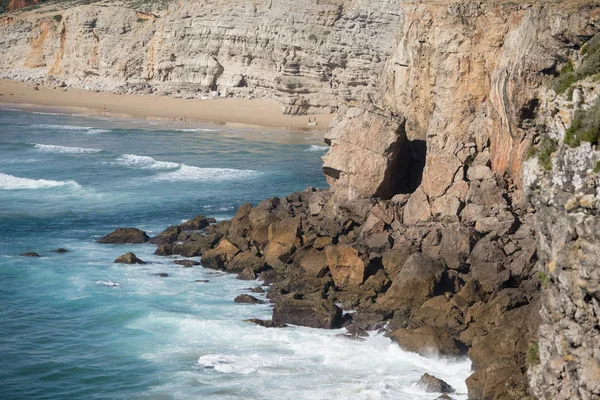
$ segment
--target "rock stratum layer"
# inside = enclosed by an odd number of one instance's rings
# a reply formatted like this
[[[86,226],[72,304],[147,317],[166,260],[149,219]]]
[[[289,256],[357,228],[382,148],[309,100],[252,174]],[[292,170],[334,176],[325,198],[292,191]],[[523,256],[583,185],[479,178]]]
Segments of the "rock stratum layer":
[[[338,112],[325,139],[330,147],[322,165],[331,190],[312,190],[239,208],[235,219],[205,227],[203,234],[175,225],[153,240],[162,255],[202,256],[202,266],[238,273],[241,280],[259,277],[272,285],[268,296],[275,305],[273,321],[253,321],[270,328],[290,323],[322,328],[345,326],[352,335],[381,328],[404,348],[424,354],[431,350],[449,356],[470,355],[475,373],[467,381],[470,399],[600,399],[598,225],[600,155],[596,149],[600,135],[600,105],[593,105],[600,92],[599,4],[585,0],[513,2],[351,0],[266,0],[209,1],[176,3],[157,15],[117,6],[79,6],[60,11],[10,15],[0,19],[0,76],[102,90],[198,97],[211,93],[277,98],[286,113]],[[337,305],[357,311],[348,318]]]

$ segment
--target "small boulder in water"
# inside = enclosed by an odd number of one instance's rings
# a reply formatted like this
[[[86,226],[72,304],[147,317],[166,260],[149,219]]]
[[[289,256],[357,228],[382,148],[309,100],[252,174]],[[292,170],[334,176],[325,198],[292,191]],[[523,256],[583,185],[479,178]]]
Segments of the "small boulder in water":
[[[191,267],[201,265],[201,263],[193,260],[175,260],[174,263],[183,267]]]
[[[287,325],[285,324],[279,324],[275,323],[271,320],[265,320],[254,318],[250,319],[245,320],[245,322],[248,322],[253,323],[260,326],[270,328],[280,328],[287,327]]]
[[[208,280],[196,280],[193,282],[198,283],[207,283],[210,281]]]
[[[258,287],[250,288],[248,289],[253,293],[265,293],[265,290],[260,286],[256,286]]]
[[[253,296],[246,294],[242,294],[238,296],[233,300],[237,303],[252,304],[264,304],[265,302],[256,298]]]
[[[276,325],[286,324],[290,324],[315,328],[328,329],[340,328],[341,324],[342,310],[330,301],[322,299],[316,300],[305,300],[297,299],[291,296],[277,302],[273,311],[273,320]]]
[[[98,243],[109,244],[139,244],[148,242],[151,238],[145,232],[136,228],[119,228],[114,231],[98,240]]]
[[[52,250],[52,252],[59,253],[65,253],[69,252],[69,250],[62,248],[57,248],[59,249]]]
[[[176,226],[170,226],[165,230],[158,235],[149,240],[152,244],[160,245],[170,243],[177,241],[178,237],[181,233],[180,227]]]
[[[417,385],[423,389],[428,393],[454,393],[454,388],[444,381],[432,375],[425,373],[420,379]]]
[[[130,252],[120,256],[115,259],[114,263],[131,264],[145,264],[145,262],[137,257],[134,253]]]
[[[40,255],[34,252],[28,252],[20,254],[20,256],[27,257],[40,257]]]
[[[156,276],[166,278],[164,277],[168,277],[170,276],[166,273],[155,273],[157,274],[153,274]]]

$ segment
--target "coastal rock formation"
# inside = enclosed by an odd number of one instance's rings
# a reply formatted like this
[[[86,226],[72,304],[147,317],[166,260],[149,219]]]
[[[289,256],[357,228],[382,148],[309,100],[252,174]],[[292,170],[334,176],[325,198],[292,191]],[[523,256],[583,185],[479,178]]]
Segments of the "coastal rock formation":
[[[454,390],[451,385],[440,379],[426,373],[420,378],[416,386],[422,387],[426,392],[431,393],[431,392],[438,393],[454,393]]]
[[[145,262],[138,258],[134,253],[130,252],[129,252],[117,257],[114,261],[114,263],[129,264],[145,264]]]
[[[98,240],[98,243],[109,244],[138,244],[145,243],[151,239],[145,232],[140,230],[136,228],[117,228],[116,230]]]

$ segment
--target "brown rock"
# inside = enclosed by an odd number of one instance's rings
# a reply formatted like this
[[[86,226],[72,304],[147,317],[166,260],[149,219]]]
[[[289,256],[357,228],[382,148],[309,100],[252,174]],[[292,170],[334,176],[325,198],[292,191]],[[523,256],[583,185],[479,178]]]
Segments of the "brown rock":
[[[401,270],[404,264],[410,255],[416,251],[415,249],[407,244],[402,244],[400,245],[396,245],[393,249],[389,250],[383,254],[382,261],[383,266],[385,271],[392,281],[394,280],[397,275]]]
[[[446,332],[442,330],[426,326],[416,329],[398,329],[390,334],[390,338],[398,343],[405,350],[417,353],[424,356],[438,355],[443,356],[459,356],[463,353],[458,342],[454,339]]]
[[[328,265],[335,284],[339,288],[345,288],[356,287],[363,283],[364,279],[365,267],[364,261],[360,258],[356,249],[348,245],[339,245],[335,246],[331,245],[325,249]]]
[[[315,328],[328,329],[338,328],[341,323],[341,317],[342,313],[341,309],[328,300],[300,300],[288,297],[283,299],[276,304],[273,311],[273,323],[277,325],[290,324]]]
[[[98,240],[98,243],[109,244],[135,244],[146,243],[150,238],[145,232],[140,230],[136,228],[119,228],[114,231]]]
[[[408,257],[401,270],[395,278],[389,290],[376,301],[381,305],[393,310],[408,309],[422,305],[429,298],[437,294],[440,287],[445,269],[440,263],[421,253],[414,253]]]
[[[256,275],[255,271],[251,268],[245,268],[243,271],[238,274],[236,278],[240,280],[254,280],[256,279]]]
[[[250,224],[251,232],[251,238],[253,242],[259,245],[265,245],[268,241],[268,229],[271,224],[275,221],[273,214],[268,210],[262,207],[258,207],[250,210],[248,215],[248,219]]]
[[[28,252],[20,254],[20,256],[27,257],[40,257],[40,255],[34,252]]]
[[[311,249],[300,259],[299,263],[300,267],[308,274],[319,278],[324,277],[328,270],[328,260],[325,251],[319,251],[315,249]]]
[[[208,251],[203,254],[201,260],[202,265],[206,268],[217,269],[225,269],[226,265],[238,254],[240,250],[234,245],[226,239],[222,239],[219,243],[215,248]]]
[[[454,393],[455,391],[453,387],[444,381],[432,375],[425,373],[420,379],[416,385],[420,387],[428,393]]]
[[[475,233],[469,228],[462,224],[456,223],[441,229],[441,238],[439,255],[450,269],[458,269],[465,264],[477,240]]]
[[[237,303],[248,304],[263,304],[266,303],[262,300],[256,298],[256,297],[246,294],[240,294],[233,300]]]
[[[428,199],[422,187],[419,187],[411,196],[404,209],[403,219],[404,225],[412,225],[430,220],[431,215],[431,211]]]
[[[201,263],[197,261],[193,260],[175,260],[174,263],[183,267],[187,267],[187,268],[195,266],[201,265]]]
[[[203,215],[199,215],[187,221],[180,225],[181,230],[186,231],[202,230],[210,225],[210,223],[214,223],[217,221],[212,218],[207,218]]]
[[[299,236],[299,220],[295,218],[286,218],[270,225],[268,229],[268,238],[269,242],[266,247],[264,253],[265,259],[267,264],[274,268],[279,267],[282,263],[286,263],[293,252]]]
[[[265,265],[264,260],[248,251],[244,251],[246,252],[241,252],[234,256],[229,263],[226,264],[226,271],[232,273],[239,273],[243,271],[247,268],[251,269],[253,272],[257,273],[261,271]]]
[[[165,230],[158,235],[150,239],[150,243],[159,245],[167,243],[172,243],[178,240],[178,238],[182,231],[179,226],[170,226]]]
[[[145,264],[145,262],[138,258],[137,258],[135,254],[131,252],[129,252],[120,256],[115,259],[114,263],[131,264]]]

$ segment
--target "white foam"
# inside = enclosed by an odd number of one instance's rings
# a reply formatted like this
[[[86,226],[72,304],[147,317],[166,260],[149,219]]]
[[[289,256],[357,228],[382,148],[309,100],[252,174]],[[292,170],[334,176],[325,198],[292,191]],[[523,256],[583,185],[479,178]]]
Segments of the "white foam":
[[[72,130],[77,131],[82,130],[86,130],[95,129],[92,127],[77,126],[65,125],[43,124],[34,124],[36,125],[32,125],[32,127],[48,129],[57,130]]]
[[[96,284],[104,286],[113,287],[120,287],[120,284],[113,282],[109,280],[110,281],[106,281],[98,280],[100,281],[96,281]]]
[[[178,170],[171,172],[162,174],[156,177],[157,180],[166,181],[214,181],[233,180],[251,178],[256,176],[259,174],[257,171],[222,168],[203,168],[182,164]]]
[[[76,182],[71,180],[67,181],[59,181],[40,179],[33,179],[16,177],[8,174],[0,173],[0,190],[36,189],[50,188],[64,186],[74,186],[79,188],[81,186]]]
[[[158,161],[151,157],[147,156],[142,156],[130,154],[124,154],[116,160],[115,164],[132,168],[143,169],[161,170],[178,168],[180,164],[172,162]]]
[[[327,151],[329,147],[328,146],[324,146],[312,145],[310,147],[305,150],[306,151],[316,151],[320,152]]]
[[[200,357],[197,363],[206,368],[212,368],[219,372],[229,374],[240,374],[245,375],[253,373],[257,371],[259,367],[266,367],[264,358],[256,354],[245,356],[239,356],[227,354],[209,354]]]
[[[178,129],[175,129],[175,131],[186,132],[216,132],[220,131],[216,129],[202,128],[182,128]]]
[[[43,152],[56,153],[69,153],[73,154],[86,153],[97,153],[102,151],[102,149],[85,148],[73,147],[54,145],[34,144],[34,148],[38,150]]]
[[[93,134],[105,133],[109,133],[112,131],[109,129],[90,129],[89,128],[88,133]]]

